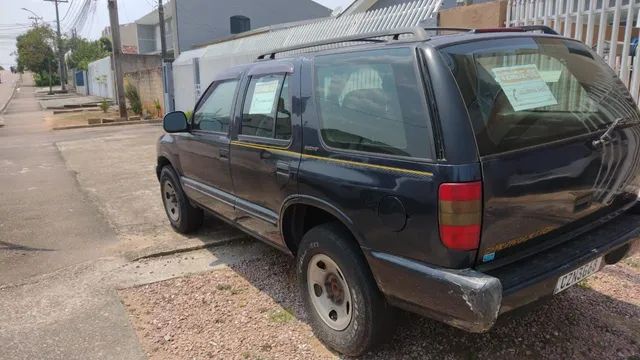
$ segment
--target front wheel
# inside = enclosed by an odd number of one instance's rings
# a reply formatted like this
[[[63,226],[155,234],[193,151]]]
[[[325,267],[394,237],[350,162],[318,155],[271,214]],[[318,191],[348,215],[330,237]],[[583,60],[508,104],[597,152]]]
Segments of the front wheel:
[[[169,166],[166,166],[161,169],[160,179],[162,198],[165,210],[172,227],[178,232],[185,234],[195,231],[203,224],[203,210],[192,206],[181,187],[178,177],[173,169]]]
[[[349,232],[340,223],[328,223],[313,228],[305,234],[299,248],[297,259],[297,269],[300,289],[309,318],[311,327],[318,338],[337,351],[350,356],[359,356],[385,340],[393,329],[394,310],[379,291],[362,253]]]

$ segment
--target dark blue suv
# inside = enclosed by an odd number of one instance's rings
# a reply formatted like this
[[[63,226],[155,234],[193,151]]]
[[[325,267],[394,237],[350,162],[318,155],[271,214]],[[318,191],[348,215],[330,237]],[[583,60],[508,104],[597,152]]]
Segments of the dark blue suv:
[[[640,112],[626,88],[604,61],[582,43],[555,35],[546,27],[485,30],[413,29],[332,40],[266,54],[253,64],[235,67],[218,74],[195,107],[189,120],[182,112],[168,114],[163,121],[167,133],[159,139],[157,172],[167,214],[174,229],[187,234],[202,225],[203,210],[296,257],[300,287],[314,332],[333,349],[354,356],[389,338],[396,307],[419,313],[470,332],[490,330],[499,314],[561,291],[637,250],[640,218],[634,214],[640,183]]]

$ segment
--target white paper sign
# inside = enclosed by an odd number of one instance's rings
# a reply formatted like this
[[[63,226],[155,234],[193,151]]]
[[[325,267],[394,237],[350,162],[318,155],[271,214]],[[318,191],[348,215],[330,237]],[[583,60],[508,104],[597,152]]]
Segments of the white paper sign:
[[[249,113],[253,115],[258,114],[271,114],[273,111],[273,107],[274,105],[279,83],[279,80],[275,80],[265,81],[256,83],[255,88],[251,102]]]
[[[539,72],[543,80],[547,83],[555,83],[559,82],[562,72],[561,70],[551,70],[545,71],[539,70]]]
[[[557,105],[557,101],[549,88],[537,69],[535,64],[495,68],[492,69],[496,80],[502,88],[510,103],[515,111],[519,111],[552,105]]]

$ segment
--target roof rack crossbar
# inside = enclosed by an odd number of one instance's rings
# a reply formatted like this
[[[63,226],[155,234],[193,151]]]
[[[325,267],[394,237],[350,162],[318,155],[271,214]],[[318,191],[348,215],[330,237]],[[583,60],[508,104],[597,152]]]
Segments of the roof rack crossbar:
[[[527,32],[532,31],[541,31],[545,34],[555,35],[559,35],[554,29],[548,26],[544,25],[527,25],[525,26],[519,26],[518,28],[522,29]]]
[[[318,41],[297,45],[276,49],[258,56],[258,60],[271,59],[275,59],[275,54],[315,47],[350,42],[387,42],[379,37],[392,37],[394,41],[399,39],[401,35],[412,35],[418,40],[426,40],[428,37],[424,29],[418,27],[410,28],[398,29],[390,31],[373,32],[369,33],[347,36],[341,37]]]
[[[426,31],[447,31],[466,32],[471,32],[475,29],[470,28],[452,27],[420,27]]]

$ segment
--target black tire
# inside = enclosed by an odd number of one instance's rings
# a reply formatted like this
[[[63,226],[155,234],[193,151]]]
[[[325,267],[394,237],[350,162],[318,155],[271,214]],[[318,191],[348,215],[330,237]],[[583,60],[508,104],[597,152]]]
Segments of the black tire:
[[[388,339],[394,328],[395,309],[389,305],[377,286],[364,257],[359,247],[349,232],[340,223],[328,223],[314,227],[305,234],[301,242],[297,256],[297,271],[300,290],[312,329],[318,338],[336,351],[349,356],[359,356]],[[331,327],[327,323],[319,314],[311,299],[312,295],[308,283],[308,271],[310,261],[318,254],[327,256],[337,265],[347,284],[350,295],[352,314],[348,326],[342,330],[337,330]]]
[[[204,215],[202,209],[192,206],[182,188],[178,177],[174,170],[171,166],[166,166],[161,169],[160,179],[161,193],[166,214],[174,230],[180,233],[187,234],[195,231],[202,226]],[[171,212],[167,204],[167,191],[169,184],[174,190],[176,205],[174,210],[179,210],[178,216]]]

